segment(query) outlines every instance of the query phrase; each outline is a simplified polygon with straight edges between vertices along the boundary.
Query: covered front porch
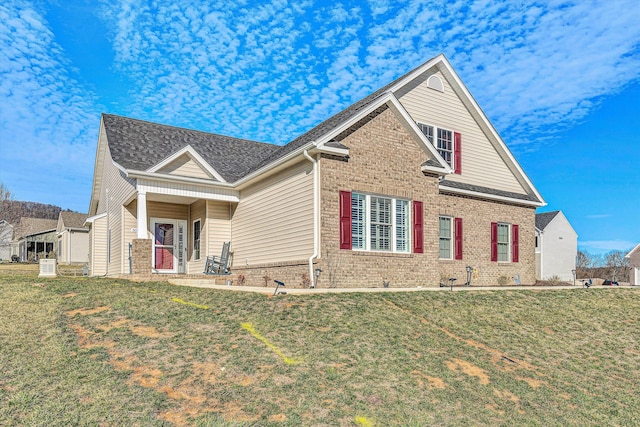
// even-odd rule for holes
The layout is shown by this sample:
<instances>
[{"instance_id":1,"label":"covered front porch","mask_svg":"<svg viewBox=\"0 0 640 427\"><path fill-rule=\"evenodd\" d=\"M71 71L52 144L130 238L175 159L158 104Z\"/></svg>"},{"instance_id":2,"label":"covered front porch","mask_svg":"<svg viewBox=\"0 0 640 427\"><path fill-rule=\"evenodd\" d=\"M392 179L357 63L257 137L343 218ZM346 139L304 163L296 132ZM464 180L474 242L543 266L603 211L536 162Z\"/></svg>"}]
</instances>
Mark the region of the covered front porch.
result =
<instances>
[{"instance_id":1,"label":"covered front porch","mask_svg":"<svg viewBox=\"0 0 640 427\"><path fill-rule=\"evenodd\" d=\"M233 208L238 199L236 192L230 190L193 187L194 188L169 188L148 183L138 183L138 191L130 202L124 205L124 225L123 241L128 257L128 271L122 272L143 278L152 275L201 275L204 269L205 260L208 255L219 255L223 242L231 240L231 219Z\"/></svg>"}]
</instances>

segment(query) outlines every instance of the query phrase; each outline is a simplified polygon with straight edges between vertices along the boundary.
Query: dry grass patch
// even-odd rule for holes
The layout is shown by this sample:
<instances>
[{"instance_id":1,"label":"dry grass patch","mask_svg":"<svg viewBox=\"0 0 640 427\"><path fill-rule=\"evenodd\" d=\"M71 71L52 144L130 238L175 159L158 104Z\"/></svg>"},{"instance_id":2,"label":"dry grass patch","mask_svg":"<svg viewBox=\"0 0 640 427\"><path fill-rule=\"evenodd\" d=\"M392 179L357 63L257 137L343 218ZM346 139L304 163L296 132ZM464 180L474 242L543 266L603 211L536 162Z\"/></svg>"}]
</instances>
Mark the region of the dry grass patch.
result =
<instances>
[{"instance_id":1,"label":"dry grass patch","mask_svg":"<svg viewBox=\"0 0 640 427\"><path fill-rule=\"evenodd\" d=\"M41 281L18 275L0 277L4 297L0 307L0 425L106 425L157 426L444 425L638 425L638 404L634 385L640 381L640 349L632 314L640 311L639 293L634 289L616 289L608 292L534 291L454 293L288 295L273 299L258 295L176 287L159 283L133 283L103 279L60 279ZM304 361L288 365L285 358Z\"/></svg>"}]
</instances>

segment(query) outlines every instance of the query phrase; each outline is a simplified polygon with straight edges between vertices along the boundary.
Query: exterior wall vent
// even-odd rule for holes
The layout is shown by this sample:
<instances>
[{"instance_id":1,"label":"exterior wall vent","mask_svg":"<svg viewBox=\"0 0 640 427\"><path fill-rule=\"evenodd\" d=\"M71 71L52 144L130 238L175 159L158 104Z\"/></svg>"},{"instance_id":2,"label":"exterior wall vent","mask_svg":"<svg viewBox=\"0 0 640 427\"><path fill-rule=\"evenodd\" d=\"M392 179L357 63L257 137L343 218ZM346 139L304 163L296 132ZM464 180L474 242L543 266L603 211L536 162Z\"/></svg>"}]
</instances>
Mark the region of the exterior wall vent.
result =
<instances>
[{"instance_id":1,"label":"exterior wall vent","mask_svg":"<svg viewBox=\"0 0 640 427\"><path fill-rule=\"evenodd\" d=\"M432 89L442 92L444 92L444 86L442 81L437 75L433 75L428 78L427 82L427 86Z\"/></svg>"}]
</instances>

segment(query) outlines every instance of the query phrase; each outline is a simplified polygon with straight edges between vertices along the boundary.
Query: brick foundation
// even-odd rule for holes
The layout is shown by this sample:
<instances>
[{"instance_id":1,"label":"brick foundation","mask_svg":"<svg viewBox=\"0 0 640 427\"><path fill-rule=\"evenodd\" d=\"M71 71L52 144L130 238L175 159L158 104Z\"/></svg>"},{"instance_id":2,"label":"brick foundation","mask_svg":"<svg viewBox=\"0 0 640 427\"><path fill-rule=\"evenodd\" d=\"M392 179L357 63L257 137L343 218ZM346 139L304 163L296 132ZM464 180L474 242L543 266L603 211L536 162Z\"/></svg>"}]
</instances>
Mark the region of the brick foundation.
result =
<instances>
[{"instance_id":1,"label":"brick foundation","mask_svg":"<svg viewBox=\"0 0 640 427\"><path fill-rule=\"evenodd\" d=\"M256 286L262 286L271 287L275 286L274 280L278 280L285 283L286 287L299 288L309 287L311 284L311 279L309 279L309 267L308 260L302 260L293 262L266 264L242 268L232 268L233 281L233 285Z\"/></svg>"}]
</instances>

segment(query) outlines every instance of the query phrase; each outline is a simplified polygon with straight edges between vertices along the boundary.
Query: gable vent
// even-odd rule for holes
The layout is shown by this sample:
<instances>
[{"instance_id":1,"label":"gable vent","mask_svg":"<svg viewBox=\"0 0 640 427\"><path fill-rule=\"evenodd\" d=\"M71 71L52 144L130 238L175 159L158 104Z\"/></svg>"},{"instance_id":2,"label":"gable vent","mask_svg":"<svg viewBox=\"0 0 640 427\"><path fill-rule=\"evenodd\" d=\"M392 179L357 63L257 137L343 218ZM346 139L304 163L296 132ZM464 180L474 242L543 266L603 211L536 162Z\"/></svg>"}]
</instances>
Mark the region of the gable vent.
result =
<instances>
[{"instance_id":1,"label":"gable vent","mask_svg":"<svg viewBox=\"0 0 640 427\"><path fill-rule=\"evenodd\" d=\"M429 77L427 81L427 85L428 87L441 92L444 92L444 86L442 80L437 76L433 75Z\"/></svg>"}]
</instances>

